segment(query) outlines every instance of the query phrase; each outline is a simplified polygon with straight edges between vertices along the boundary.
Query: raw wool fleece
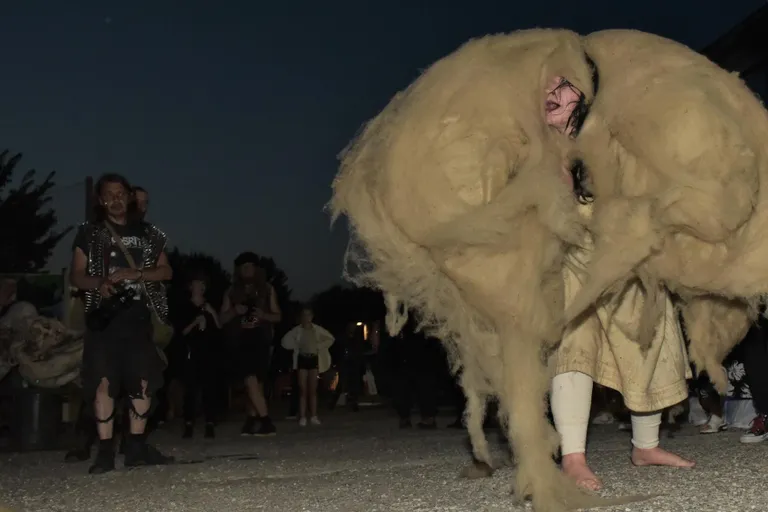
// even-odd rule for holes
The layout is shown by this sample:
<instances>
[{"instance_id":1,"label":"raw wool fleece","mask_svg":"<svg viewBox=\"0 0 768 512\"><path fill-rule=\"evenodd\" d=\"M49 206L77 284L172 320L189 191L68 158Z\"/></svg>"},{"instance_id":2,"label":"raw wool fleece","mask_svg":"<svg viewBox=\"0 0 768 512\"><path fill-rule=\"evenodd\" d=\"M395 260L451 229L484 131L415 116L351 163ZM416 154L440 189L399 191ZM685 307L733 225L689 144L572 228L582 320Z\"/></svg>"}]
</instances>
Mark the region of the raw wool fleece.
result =
<instances>
[{"instance_id":1,"label":"raw wool fleece","mask_svg":"<svg viewBox=\"0 0 768 512\"><path fill-rule=\"evenodd\" d=\"M517 465L514 490L518 498L531 497L536 511L549 512L616 503L586 494L559 471L553 460L560 440L545 417L545 402L552 375L547 360L560 341L565 323L562 268L566 244L581 241L584 232L571 188L560 175L569 148L566 139L545 124L546 86L554 76L564 76L592 100L591 74L577 34L562 30L531 30L473 40L436 63L373 119L344 153L331 204L333 216L346 215L359 245L350 244L347 261L357 266L359 275L347 276L357 283L382 289L388 306L388 330L394 335L402 326L408 309L418 310L421 327L445 343L455 370L462 367L462 385L467 397L467 426L476 459L493 466L482 428L486 400L492 395L498 397Z\"/></svg>"},{"instance_id":2,"label":"raw wool fleece","mask_svg":"<svg viewBox=\"0 0 768 512\"><path fill-rule=\"evenodd\" d=\"M614 30L595 33L584 38L584 48L595 62L600 74L600 87L577 141L577 154L585 163L591 176L595 208L590 229L597 243L588 282L565 315L569 321L590 308L604 291L618 288L634 274L642 278L647 290L658 290L663 285L680 295L682 312L691 338L690 355L699 370L705 369L722 393L728 381L720 362L743 337L756 312L755 305L768 289L768 157L768 115L760 102L742 81L681 44L653 35L634 31ZM639 343L649 341L657 312L650 301Z\"/></svg>"}]
</instances>

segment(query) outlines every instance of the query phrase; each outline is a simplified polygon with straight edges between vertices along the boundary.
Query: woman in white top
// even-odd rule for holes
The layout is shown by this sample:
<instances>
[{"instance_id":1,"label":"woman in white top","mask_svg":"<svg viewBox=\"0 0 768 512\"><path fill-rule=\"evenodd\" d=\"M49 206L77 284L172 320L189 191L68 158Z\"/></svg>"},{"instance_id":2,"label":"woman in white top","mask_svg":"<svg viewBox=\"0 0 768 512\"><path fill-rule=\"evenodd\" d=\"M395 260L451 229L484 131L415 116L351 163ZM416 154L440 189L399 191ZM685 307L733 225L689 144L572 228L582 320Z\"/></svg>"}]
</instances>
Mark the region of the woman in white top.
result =
<instances>
[{"instance_id":1,"label":"woman in white top","mask_svg":"<svg viewBox=\"0 0 768 512\"><path fill-rule=\"evenodd\" d=\"M307 426L307 409L309 409L310 420L313 425L321 425L317 415L317 392L318 374L323 373L330 368L331 359L329 349L336 339L325 329L313 323L313 311L308 305L302 309L300 324L287 333L283 338L281 343L284 348L293 351L293 368L298 371L298 380L300 392L299 411L299 426Z\"/></svg>"}]
</instances>

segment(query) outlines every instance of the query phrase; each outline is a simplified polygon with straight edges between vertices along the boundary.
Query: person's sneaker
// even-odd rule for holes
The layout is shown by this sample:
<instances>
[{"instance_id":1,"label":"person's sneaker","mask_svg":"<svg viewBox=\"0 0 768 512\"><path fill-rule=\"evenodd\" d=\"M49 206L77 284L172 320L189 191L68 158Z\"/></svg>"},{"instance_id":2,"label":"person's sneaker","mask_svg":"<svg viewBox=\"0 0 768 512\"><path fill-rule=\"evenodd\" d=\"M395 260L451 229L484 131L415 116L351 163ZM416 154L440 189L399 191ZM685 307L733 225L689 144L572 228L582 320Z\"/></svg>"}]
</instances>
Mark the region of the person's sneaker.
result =
<instances>
[{"instance_id":1,"label":"person's sneaker","mask_svg":"<svg viewBox=\"0 0 768 512\"><path fill-rule=\"evenodd\" d=\"M257 418L252 416L248 416L245 421L241 430L241 436L249 436L254 435L255 431L255 427Z\"/></svg>"},{"instance_id":2,"label":"person's sneaker","mask_svg":"<svg viewBox=\"0 0 768 512\"><path fill-rule=\"evenodd\" d=\"M303 418L300 418L298 423L300 427L306 427L307 425L307 419L302 417Z\"/></svg>"},{"instance_id":3,"label":"person's sneaker","mask_svg":"<svg viewBox=\"0 0 768 512\"><path fill-rule=\"evenodd\" d=\"M716 415L711 415L708 421L700 430L700 434L710 434L719 433L727 430L728 426L724 419Z\"/></svg>"},{"instance_id":4,"label":"person's sneaker","mask_svg":"<svg viewBox=\"0 0 768 512\"><path fill-rule=\"evenodd\" d=\"M208 439L212 439L215 438L215 431L214 424L212 423L206 423L205 428L204 438Z\"/></svg>"},{"instance_id":5,"label":"person's sneaker","mask_svg":"<svg viewBox=\"0 0 768 512\"><path fill-rule=\"evenodd\" d=\"M184 429L183 436L181 436L185 439L189 439L193 437L194 433L194 427L192 423L186 423Z\"/></svg>"},{"instance_id":6,"label":"person's sneaker","mask_svg":"<svg viewBox=\"0 0 768 512\"><path fill-rule=\"evenodd\" d=\"M89 469L89 474L101 474L115 470L115 454L112 439L100 441L99 447L93 464Z\"/></svg>"},{"instance_id":7,"label":"person's sneaker","mask_svg":"<svg viewBox=\"0 0 768 512\"><path fill-rule=\"evenodd\" d=\"M276 428L268 417L262 419L260 427L252 434L258 437L272 436L276 435Z\"/></svg>"},{"instance_id":8,"label":"person's sneaker","mask_svg":"<svg viewBox=\"0 0 768 512\"><path fill-rule=\"evenodd\" d=\"M760 443L768 439L768 432L766 429L768 422L768 415L764 414L759 414L752 421L750 430L740 437L740 442L746 444Z\"/></svg>"},{"instance_id":9,"label":"person's sneaker","mask_svg":"<svg viewBox=\"0 0 768 512\"><path fill-rule=\"evenodd\" d=\"M321 423L318 417L314 416L310 419L311 424L315 426L320 426L321 424Z\"/></svg>"}]
</instances>

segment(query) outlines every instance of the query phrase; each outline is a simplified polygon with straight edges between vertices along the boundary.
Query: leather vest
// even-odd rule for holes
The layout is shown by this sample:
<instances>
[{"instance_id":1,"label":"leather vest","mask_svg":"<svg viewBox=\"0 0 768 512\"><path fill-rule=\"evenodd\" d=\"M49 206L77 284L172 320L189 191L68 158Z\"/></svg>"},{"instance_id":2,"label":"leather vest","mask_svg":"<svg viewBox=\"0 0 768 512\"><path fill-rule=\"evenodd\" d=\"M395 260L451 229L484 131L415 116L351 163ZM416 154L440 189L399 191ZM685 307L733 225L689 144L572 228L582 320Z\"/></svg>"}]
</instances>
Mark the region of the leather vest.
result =
<instances>
[{"instance_id":1,"label":"leather vest","mask_svg":"<svg viewBox=\"0 0 768 512\"><path fill-rule=\"evenodd\" d=\"M94 277L106 277L108 266L108 258L111 245L111 233L103 223L86 222L79 227L85 231L87 243L87 255L88 261L86 269L87 275ZM150 268L155 266L161 254L165 249L167 241L167 235L155 226L147 223L145 227L145 242L142 251L142 262L135 262L142 268ZM161 321L167 321L168 315L168 305L165 284L159 281L144 282L146 293L142 295L148 307L155 312ZM90 313L98 308L102 298L98 290L87 290L84 297L85 309L86 313Z\"/></svg>"}]
</instances>

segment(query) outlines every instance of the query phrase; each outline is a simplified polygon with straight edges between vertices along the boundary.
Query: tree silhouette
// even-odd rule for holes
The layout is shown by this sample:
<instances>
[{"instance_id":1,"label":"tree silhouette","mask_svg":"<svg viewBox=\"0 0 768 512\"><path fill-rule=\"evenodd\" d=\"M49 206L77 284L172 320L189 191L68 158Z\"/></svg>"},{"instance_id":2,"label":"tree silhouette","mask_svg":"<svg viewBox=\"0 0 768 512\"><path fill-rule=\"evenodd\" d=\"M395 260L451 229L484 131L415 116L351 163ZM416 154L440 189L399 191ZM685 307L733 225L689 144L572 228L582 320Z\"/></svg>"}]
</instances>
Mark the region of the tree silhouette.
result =
<instances>
[{"instance_id":1,"label":"tree silhouette","mask_svg":"<svg viewBox=\"0 0 768 512\"><path fill-rule=\"evenodd\" d=\"M168 291L169 303L172 307L182 302L187 296L186 285L189 279L202 274L206 277L208 284L207 297L212 306L218 310L221 306L223 296L230 284L230 275L224 268L221 262L216 258L208 254L196 252L188 254L181 252L177 247L167 254L169 262L174 272Z\"/></svg>"},{"instance_id":2,"label":"tree silhouette","mask_svg":"<svg viewBox=\"0 0 768 512\"><path fill-rule=\"evenodd\" d=\"M9 273L22 273L35 272L45 267L56 244L73 228L69 227L60 232L52 230L58 221L55 213L51 208L43 209L51 202L50 191L54 186L54 172L49 173L42 182L36 183L36 170L29 170L23 175L17 187L10 188L15 169L22 157L21 152L10 158L10 151L6 150L0 153L0 239L0 272Z\"/></svg>"},{"instance_id":3,"label":"tree silhouette","mask_svg":"<svg viewBox=\"0 0 768 512\"><path fill-rule=\"evenodd\" d=\"M367 288L348 288L337 285L315 295L312 302L316 320L318 324L322 325L334 333L341 334L349 322L364 322L369 323L384 318L385 309L382 295L379 291Z\"/></svg>"}]
</instances>

